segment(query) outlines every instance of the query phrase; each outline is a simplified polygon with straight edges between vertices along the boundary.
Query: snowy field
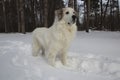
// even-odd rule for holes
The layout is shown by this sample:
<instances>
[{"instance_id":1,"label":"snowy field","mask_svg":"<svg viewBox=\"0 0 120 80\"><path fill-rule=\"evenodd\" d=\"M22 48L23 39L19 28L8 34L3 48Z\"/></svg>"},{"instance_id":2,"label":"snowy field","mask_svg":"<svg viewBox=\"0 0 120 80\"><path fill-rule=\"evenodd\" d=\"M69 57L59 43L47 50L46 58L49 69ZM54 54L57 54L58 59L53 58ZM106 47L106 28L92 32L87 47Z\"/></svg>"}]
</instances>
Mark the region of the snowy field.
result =
<instances>
[{"instance_id":1,"label":"snowy field","mask_svg":"<svg viewBox=\"0 0 120 80\"><path fill-rule=\"evenodd\" d=\"M31 33L23 34L18 33L14 34L6 34L0 33L0 80L120 80L120 32L103 32L96 31L92 32L88 33L90 34L83 32L78 32L76 37L71 46L68 52L68 65L66 66L62 65L58 58L56 61L56 63L55 67L50 66L47 62L46 59L40 56L38 57L33 57L31 54Z\"/></svg>"}]
</instances>

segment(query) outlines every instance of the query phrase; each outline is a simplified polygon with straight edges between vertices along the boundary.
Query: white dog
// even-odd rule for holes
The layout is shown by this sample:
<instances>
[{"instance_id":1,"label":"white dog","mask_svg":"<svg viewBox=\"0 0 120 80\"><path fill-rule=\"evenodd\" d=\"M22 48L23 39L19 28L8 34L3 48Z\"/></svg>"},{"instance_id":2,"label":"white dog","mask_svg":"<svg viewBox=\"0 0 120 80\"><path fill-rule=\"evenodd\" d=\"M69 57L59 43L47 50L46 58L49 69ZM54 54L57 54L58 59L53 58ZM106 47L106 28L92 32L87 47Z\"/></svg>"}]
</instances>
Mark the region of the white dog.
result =
<instances>
[{"instance_id":1,"label":"white dog","mask_svg":"<svg viewBox=\"0 0 120 80\"><path fill-rule=\"evenodd\" d=\"M55 65L55 61L57 54L60 54L60 57L63 64L66 65L67 53L67 51L69 47L71 41L74 37L76 33L77 29L76 24L76 12L71 8L64 8L60 10L56 10L55 13L56 17L53 25L49 28L38 28L33 31L33 36L32 51L33 56L37 56L40 50L41 50L43 55L44 53L47 58L50 64L53 66Z\"/></svg>"}]
</instances>

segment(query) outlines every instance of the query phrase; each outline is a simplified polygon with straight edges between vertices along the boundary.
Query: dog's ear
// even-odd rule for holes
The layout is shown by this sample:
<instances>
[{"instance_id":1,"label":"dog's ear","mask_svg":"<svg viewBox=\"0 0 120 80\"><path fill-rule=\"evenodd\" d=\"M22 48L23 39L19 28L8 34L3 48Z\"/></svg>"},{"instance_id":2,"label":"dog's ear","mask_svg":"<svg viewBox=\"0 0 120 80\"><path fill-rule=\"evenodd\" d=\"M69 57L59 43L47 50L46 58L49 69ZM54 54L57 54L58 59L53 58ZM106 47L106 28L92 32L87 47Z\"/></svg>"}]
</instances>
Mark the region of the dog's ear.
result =
<instances>
[{"instance_id":1,"label":"dog's ear","mask_svg":"<svg viewBox=\"0 0 120 80\"><path fill-rule=\"evenodd\" d=\"M78 12L76 12L75 10L75 14L78 19L79 16Z\"/></svg>"},{"instance_id":2,"label":"dog's ear","mask_svg":"<svg viewBox=\"0 0 120 80\"><path fill-rule=\"evenodd\" d=\"M63 9L57 9L59 10L55 10L55 17L59 18L57 19L60 20L61 20L63 16Z\"/></svg>"}]
</instances>

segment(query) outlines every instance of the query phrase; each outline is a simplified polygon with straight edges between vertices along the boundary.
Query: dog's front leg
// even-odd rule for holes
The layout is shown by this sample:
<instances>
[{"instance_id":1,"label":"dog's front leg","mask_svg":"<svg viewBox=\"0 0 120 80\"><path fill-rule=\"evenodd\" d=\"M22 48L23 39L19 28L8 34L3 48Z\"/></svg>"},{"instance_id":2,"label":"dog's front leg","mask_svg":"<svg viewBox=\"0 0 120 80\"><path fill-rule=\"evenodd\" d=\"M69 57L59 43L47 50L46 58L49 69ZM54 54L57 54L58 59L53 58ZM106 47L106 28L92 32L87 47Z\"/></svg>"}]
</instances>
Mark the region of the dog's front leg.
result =
<instances>
[{"instance_id":1,"label":"dog's front leg","mask_svg":"<svg viewBox=\"0 0 120 80\"><path fill-rule=\"evenodd\" d=\"M55 66L55 61L56 55L56 51L51 51L48 55L48 59L49 63L53 66Z\"/></svg>"},{"instance_id":2,"label":"dog's front leg","mask_svg":"<svg viewBox=\"0 0 120 80\"><path fill-rule=\"evenodd\" d=\"M64 50L61 54L61 61L63 65L67 65L67 52L65 51Z\"/></svg>"},{"instance_id":3,"label":"dog's front leg","mask_svg":"<svg viewBox=\"0 0 120 80\"><path fill-rule=\"evenodd\" d=\"M35 38L32 44L32 55L34 56L38 56L40 48L40 46Z\"/></svg>"},{"instance_id":4,"label":"dog's front leg","mask_svg":"<svg viewBox=\"0 0 120 80\"><path fill-rule=\"evenodd\" d=\"M67 65L67 53L69 46L67 45L68 46L64 46L64 47L61 51L61 61L63 65Z\"/></svg>"}]
</instances>

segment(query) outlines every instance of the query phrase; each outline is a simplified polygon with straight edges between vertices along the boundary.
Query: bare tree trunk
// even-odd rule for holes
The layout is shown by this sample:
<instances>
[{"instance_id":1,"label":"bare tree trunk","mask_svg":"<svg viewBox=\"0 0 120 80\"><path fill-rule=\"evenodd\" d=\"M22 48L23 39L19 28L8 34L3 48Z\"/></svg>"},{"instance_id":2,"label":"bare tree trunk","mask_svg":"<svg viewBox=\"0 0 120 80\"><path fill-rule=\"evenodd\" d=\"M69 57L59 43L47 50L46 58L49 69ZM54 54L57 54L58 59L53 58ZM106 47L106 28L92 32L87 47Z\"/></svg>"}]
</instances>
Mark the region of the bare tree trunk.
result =
<instances>
[{"instance_id":1,"label":"bare tree trunk","mask_svg":"<svg viewBox=\"0 0 120 80\"><path fill-rule=\"evenodd\" d=\"M86 32L90 33L89 32L89 23L90 17L89 19L90 9L90 0L85 1L88 3L86 3L87 13L87 19L86 28Z\"/></svg>"},{"instance_id":2,"label":"bare tree trunk","mask_svg":"<svg viewBox=\"0 0 120 80\"><path fill-rule=\"evenodd\" d=\"M44 0L44 22L45 20L44 25L46 27L48 27L48 0Z\"/></svg>"},{"instance_id":3,"label":"bare tree trunk","mask_svg":"<svg viewBox=\"0 0 120 80\"><path fill-rule=\"evenodd\" d=\"M77 5L77 0L74 0L74 8L77 13L78 13L78 17L76 23L77 26L80 26L79 17L79 9ZM80 30L80 27L78 27L78 30Z\"/></svg>"},{"instance_id":4,"label":"bare tree trunk","mask_svg":"<svg viewBox=\"0 0 120 80\"><path fill-rule=\"evenodd\" d=\"M94 25L94 27L97 27L99 25L98 22L98 15L96 11L95 11L94 15L95 13Z\"/></svg>"},{"instance_id":5,"label":"bare tree trunk","mask_svg":"<svg viewBox=\"0 0 120 80\"><path fill-rule=\"evenodd\" d=\"M74 0L74 7L75 11L77 11L78 13L77 1L78 0Z\"/></svg>"},{"instance_id":6,"label":"bare tree trunk","mask_svg":"<svg viewBox=\"0 0 120 80\"><path fill-rule=\"evenodd\" d=\"M74 8L74 0L69 0L68 7L70 7Z\"/></svg>"},{"instance_id":7,"label":"bare tree trunk","mask_svg":"<svg viewBox=\"0 0 120 80\"><path fill-rule=\"evenodd\" d=\"M7 33L8 32L6 19L6 13L4 0L2 0L3 10L4 21L5 27L5 32Z\"/></svg>"},{"instance_id":8,"label":"bare tree trunk","mask_svg":"<svg viewBox=\"0 0 120 80\"><path fill-rule=\"evenodd\" d=\"M106 17L108 6L110 0L108 0L106 5L105 10L103 16L103 25L106 26L105 24L106 22Z\"/></svg>"},{"instance_id":9,"label":"bare tree trunk","mask_svg":"<svg viewBox=\"0 0 120 80\"><path fill-rule=\"evenodd\" d=\"M19 10L20 12L19 7L19 0L16 0L17 9L17 13L18 23L18 32L21 32L21 28L20 21L20 14Z\"/></svg>"},{"instance_id":10,"label":"bare tree trunk","mask_svg":"<svg viewBox=\"0 0 120 80\"><path fill-rule=\"evenodd\" d=\"M32 24L32 28L36 28L35 21L35 20L34 7L35 5L34 0L31 0L32 4L31 5L32 10L31 8L31 12Z\"/></svg>"},{"instance_id":11,"label":"bare tree trunk","mask_svg":"<svg viewBox=\"0 0 120 80\"><path fill-rule=\"evenodd\" d=\"M25 26L24 13L24 1L22 0L20 0L20 14L21 22L20 20L21 24L21 29L22 33L26 34L25 33Z\"/></svg>"},{"instance_id":12,"label":"bare tree trunk","mask_svg":"<svg viewBox=\"0 0 120 80\"><path fill-rule=\"evenodd\" d=\"M44 20L43 22L44 19L44 15L43 17L44 13L44 9L43 11L44 4L43 6L43 0L40 0L40 26L43 26Z\"/></svg>"},{"instance_id":13,"label":"bare tree trunk","mask_svg":"<svg viewBox=\"0 0 120 80\"><path fill-rule=\"evenodd\" d=\"M54 13L56 2L59 2L60 0L59 1L55 0L47 2L49 3L48 7L49 5L48 11L49 15L48 18L49 22L48 23L48 27L49 27L53 24L54 18ZM57 5L59 8L58 4Z\"/></svg>"},{"instance_id":14,"label":"bare tree trunk","mask_svg":"<svg viewBox=\"0 0 120 80\"><path fill-rule=\"evenodd\" d=\"M86 24L87 20L86 11L86 1L84 1L84 21L83 25L86 31Z\"/></svg>"},{"instance_id":15,"label":"bare tree trunk","mask_svg":"<svg viewBox=\"0 0 120 80\"><path fill-rule=\"evenodd\" d=\"M117 0L117 23L118 23L117 27L118 25L117 30L120 30L120 25L119 20L120 22L120 18L119 13L120 15L119 8L119 0Z\"/></svg>"},{"instance_id":16,"label":"bare tree trunk","mask_svg":"<svg viewBox=\"0 0 120 80\"><path fill-rule=\"evenodd\" d=\"M110 0L110 6L111 4L110 9L110 25L109 29L112 31L113 19L113 15L112 4L112 0Z\"/></svg>"},{"instance_id":17,"label":"bare tree trunk","mask_svg":"<svg viewBox=\"0 0 120 80\"><path fill-rule=\"evenodd\" d=\"M103 8L102 4L103 4L102 0L100 0L101 12L101 17L100 21L101 25L100 23L100 28L99 29L101 30L103 26Z\"/></svg>"}]
</instances>

